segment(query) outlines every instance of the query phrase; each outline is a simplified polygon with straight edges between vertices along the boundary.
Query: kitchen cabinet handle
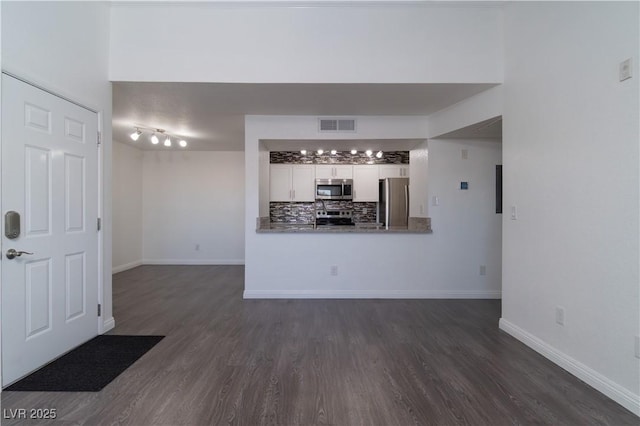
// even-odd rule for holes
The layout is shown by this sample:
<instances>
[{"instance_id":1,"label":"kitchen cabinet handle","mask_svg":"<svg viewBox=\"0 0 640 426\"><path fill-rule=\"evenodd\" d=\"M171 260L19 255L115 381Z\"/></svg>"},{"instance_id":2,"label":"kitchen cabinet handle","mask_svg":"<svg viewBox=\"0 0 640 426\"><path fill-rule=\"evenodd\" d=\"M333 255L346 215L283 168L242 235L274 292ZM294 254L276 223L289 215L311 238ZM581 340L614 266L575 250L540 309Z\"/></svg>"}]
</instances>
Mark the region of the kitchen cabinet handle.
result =
<instances>
[{"instance_id":1,"label":"kitchen cabinet handle","mask_svg":"<svg viewBox=\"0 0 640 426\"><path fill-rule=\"evenodd\" d=\"M293 195L292 199L295 199L295 190L293 190Z\"/></svg>"},{"instance_id":2,"label":"kitchen cabinet handle","mask_svg":"<svg viewBox=\"0 0 640 426\"><path fill-rule=\"evenodd\" d=\"M289 198L292 199L292 192L293 191L289 190Z\"/></svg>"}]
</instances>

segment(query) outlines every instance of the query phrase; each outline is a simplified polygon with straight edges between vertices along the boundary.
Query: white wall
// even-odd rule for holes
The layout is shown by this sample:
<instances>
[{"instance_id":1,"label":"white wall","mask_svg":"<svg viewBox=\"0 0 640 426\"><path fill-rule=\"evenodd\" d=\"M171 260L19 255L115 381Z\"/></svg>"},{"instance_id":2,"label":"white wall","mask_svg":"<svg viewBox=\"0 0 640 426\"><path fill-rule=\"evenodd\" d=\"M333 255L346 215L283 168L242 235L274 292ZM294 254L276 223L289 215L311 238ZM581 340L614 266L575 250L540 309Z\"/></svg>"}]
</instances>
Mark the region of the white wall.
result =
<instances>
[{"instance_id":1,"label":"white wall","mask_svg":"<svg viewBox=\"0 0 640 426\"><path fill-rule=\"evenodd\" d=\"M499 293L501 289L502 247L502 214L495 214L495 166L502 164L502 145L500 141L492 140L430 139L428 143L429 168L428 173L429 214L435 227L434 235L439 246L439 256L453 260L459 271L450 270L448 273L457 275L462 280L472 277L478 285ZM486 276L479 276L480 265L486 265ZM464 181L468 183L469 190L461 190L459 184ZM467 159L462 158L462 149L467 150ZM437 197L439 206L434 205L432 197Z\"/></svg>"},{"instance_id":2,"label":"white wall","mask_svg":"<svg viewBox=\"0 0 640 426\"><path fill-rule=\"evenodd\" d=\"M246 255L245 280L245 297L474 297L489 298L500 297L500 219L494 216L493 197L482 197L494 188L492 174L499 157L499 144L491 144L455 141L449 144L435 140L433 149L429 146L428 191L437 190L443 202L432 213L434 234L257 234L255 230L259 207L259 163L264 160L259 151L259 139L318 139L317 124L312 117L282 117L248 116L245 125L246 202L245 233ZM422 138L427 132L424 117L358 117L358 132L350 138ZM469 160L454 167L461 143L470 149ZM471 190L460 195L455 182L464 177L471 182ZM330 276L330 265L338 265L339 276ZM487 276L479 276L480 263L487 265ZM457 220L448 220L449 215Z\"/></svg>"},{"instance_id":3,"label":"white wall","mask_svg":"<svg viewBox=\"0 0 640 426\"><path fill-rule=\"evenodd\" d=\"M113 234L113 273L120 272L141 265L143 260L142 245L142 186L143 152L136 148L126 144L114 141L113 146Z\"/></svg>"},{"instance_id":4,"label":"white wall","mask_svg":"<svg viewBox=\"0 0 640 426\"><path fill-rule=\"evenodd\" d=\"M247 4L239 5L202 3L182 4L127 4L123 2L113 4L110 60L110 78L115 81L162 81L324 83L472 83L502 82L503 65L502 11L499 7L443 5L345 5L321 5L317 2L306 7Z\"/></svg>"},{"instance_id":5,"label":"white wall","mask_svg":"<svg viewBox=\"0 0 640 426\"><path fill-rule=\"evenodd\" d=\"M103 293L102 298L104 329L113 328L111 285L111 231L112 227L111 210L111 86L107 78L108 64L110 11L108 4L101 2L1 2L2 12L2 68L94 109L100 112L103 136L102 157L103 182L101 190L103 229L102 236L102 256L101 260Z\"/></svg>"},{"instance_id":6,"label":"white wall","mask_svg":"<svg viewBox=\"0 0 640 426\"><path fill-rule=\"evenodd\" d=\"M172 151L166 152L144 151L142 184L143 202L143 264L244 264L244 230L243 219L245 192L243 152L215 152Z\"/></svg>"},{"instance_id":7,"label":"white wall","mask_svg":"<svg viewBox=\"0 0 640 426\"><path fill-rule=\"evenodd\" d=\"M634 356L634 336L640 335L639 248L639 78L639 6L637 2L525 3L514 2L505 9L506 68L505 72L503 130L504 181L503 268L503 312L501 327L631 410L640 415L640 360ZM618 81L618 64L631 56L633 60L634 77L623 82ZM557 305L565 308L565 326L556 325L555 312ZM510 205L518 206L518 220L509 220L508 211Z\"/></svg>"}]
</instances>

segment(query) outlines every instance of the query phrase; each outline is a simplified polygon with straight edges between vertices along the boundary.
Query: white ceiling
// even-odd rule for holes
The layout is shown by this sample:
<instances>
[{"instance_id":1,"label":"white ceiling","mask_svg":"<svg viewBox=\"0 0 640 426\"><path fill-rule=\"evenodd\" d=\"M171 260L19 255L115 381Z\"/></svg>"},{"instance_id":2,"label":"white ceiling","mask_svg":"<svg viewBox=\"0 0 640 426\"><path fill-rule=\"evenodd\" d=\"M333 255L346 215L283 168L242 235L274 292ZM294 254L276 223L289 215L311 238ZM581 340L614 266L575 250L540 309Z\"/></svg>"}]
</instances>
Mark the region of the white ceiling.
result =
<instances>
[{"instance_id":1,"label":"white ceiling","mask_svg":"<svg viewBox=\"0 0 640 426\"><path fill-rule=\"evenodd\" d=\"M502 116L497 116L451 132L438 136L438 138L457 139L475 139L479 138L488 139L502 139Z\"/></svg>"},{"instance_id":2,"label":"white ceiling","mask_svg":"<svg viewBox=\"0 0 640 426\"><path fill-rule=\"evenodd\" d=\"M392 115L427 115L495 86L494 84L278 84L113 82L113 136L115 140L133 145L145 150L165 150L169 148L151 145L146 134L134 143L129 136L137 125L164 129L169 133L183 137L189 142L188 150L233 150L240 151L244 149L244 115L316 115L321 116Z\"/></svg>"}]
</instances>

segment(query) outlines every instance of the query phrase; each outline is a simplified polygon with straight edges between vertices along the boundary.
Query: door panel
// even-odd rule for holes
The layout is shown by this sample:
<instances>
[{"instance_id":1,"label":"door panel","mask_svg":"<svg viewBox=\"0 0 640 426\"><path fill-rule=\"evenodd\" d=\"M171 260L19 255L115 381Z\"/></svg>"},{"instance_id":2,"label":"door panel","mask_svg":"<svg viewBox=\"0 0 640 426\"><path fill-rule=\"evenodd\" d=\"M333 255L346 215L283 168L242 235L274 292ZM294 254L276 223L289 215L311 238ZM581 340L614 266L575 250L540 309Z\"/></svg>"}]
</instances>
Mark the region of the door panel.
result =
<instances>
[{"instance_id":1,"label":"door panel","mask_svg":"<svg viewBox=\"0 0 640 426\"><path fill-rule=\"evenodd\" d=\"M2 220L9 209L18 212L22 218L21 234L13 240L2 235L2 385L6 386L98 334L98 233L96 227L98 212L98 179L97 114L6 75L2 75ZM5 252L10 249L34 253L8 259Z\"/></svg>"},{"instance_id":2,"label":"door panel","mask_svg":"<svg viewBox=\"0 0 640 426\"><path fill-rule=\"evenodd\" d=\"M51 300L51 259L43 259L38 261L30 262L25 265L26 309L26 320L27 339L33 338L34 336L51 331L52 298Z\"/></svg>"},{"instance_id":3,"label":"door panel","mask_svg":"<svg viewBox=\"0 0 640 426\"><path fill-rule=\"evenodd\" d=\"M52 129L51 120L51 112L45 108L25 103L25 117L24 121L26 126L50 134Z\"/></svg>"},{"instance_id":4,"label":"door panel","mask_svg":"<svg viewBox=\"0 0 640 426\"><path fill-rule=\"evenodd\" d=\"M84 199L85 173L84 158L73 155L65 154L65 192L66 232L76 232L84 230L84 220L85 212Z\"/></svg>"},{"instance_id":5,"label":"door panel","mask_svg":"<svg viewBox=\"0 0 640 426\"><path fill-rule=\"evenodd\" d=\"M85 125L81 122L65 116L65 134L68 138L76 141L81 143L85 143Z\"/></svg>"},{"instance_id":6,"label":"door panel","mask_svg":"<svg viewBox=\"0 0 640 426\"><path fill-rule=\"evenodd\" d=\"M85 297L86 291L85 260L85 253L74 253L66 256L66 320L70 321L83 315L86 313L86 301Z\"/></svg>"},{"instance_id":7,"label":"door panel","mask_svg":"<svg viewBox=\"0 0 640 426\"><path fill-rule=\"evenodd\" d=\"M49 150L30 146L25 146L25 189L26 203L24 211L25 213L27 234L32 236L36 235L49 234L50 230L51 198L50 194L51 186L51 156Z\"/></svg>"}]
</instances>

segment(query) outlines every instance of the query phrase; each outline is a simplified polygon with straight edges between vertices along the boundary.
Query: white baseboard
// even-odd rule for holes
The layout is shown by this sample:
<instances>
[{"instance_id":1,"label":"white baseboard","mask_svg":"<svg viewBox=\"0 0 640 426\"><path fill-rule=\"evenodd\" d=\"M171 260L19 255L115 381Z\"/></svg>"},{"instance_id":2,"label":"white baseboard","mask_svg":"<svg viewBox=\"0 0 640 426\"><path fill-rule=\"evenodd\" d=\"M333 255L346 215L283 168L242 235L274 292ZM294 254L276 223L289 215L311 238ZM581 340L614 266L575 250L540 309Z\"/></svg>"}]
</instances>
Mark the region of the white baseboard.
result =
<instances>
[{"instance_id":1,"label":"white baseboard","mask_svg":"<svg viewBox=\"0 0 640 426\"><path fill-rule=\"evenodd\" d=\"M501 292L491 291L482 292L474 291L438 291L434 290L422 291L395 291L391 290L369 291L365 290L343 291L299 290L289 290L257 291L245 290L243 296L246 299L501 299Z\"/></svg>"},{"instance_id":2,"label":"white baseboard","mask_svg":"<svg viewBox=\"0 0 640 426\"><path fill-rule=\"evenodd\" d=\"M140 260L139 260L137 261L136 261L121 265L113 267L112 270L112 274L113 274L125 271L142 265L144 263Z\"/></svg>"},{"instance_id":3,"label":"white baseboard","mask_svg":"<svg viewBox=\"0 0 640 426\"><path fill-rule=\"evenodd\" d=\"M114 317L109 317L111 318L106 319L103 324L103 333L105 333L114 328L115 326L115 321Z\"/></svg>"},{"instance_id":4,"label":"white baseboard","mask_svg":"<svg viewBox=\"0 0 640 426\"><path fill-rule=\"evenodd\" d=\"M244 259L144 259L141 264L150 265L244 265L245 263Z\"/></svg>"},{"instance_id":5,"label":"white baseboard","mask_svg":"<svg viewBox=\"0 0 640 426\"><path fill-rule=\"evenodd\" d=\"M499 328L533 349L548 359L561 367L629 410L636 415L640 417L640 395L636 395L596 371L574 359L519 327L511 323L502 317L499 321Z\"/></svg>"}]
</instances>

